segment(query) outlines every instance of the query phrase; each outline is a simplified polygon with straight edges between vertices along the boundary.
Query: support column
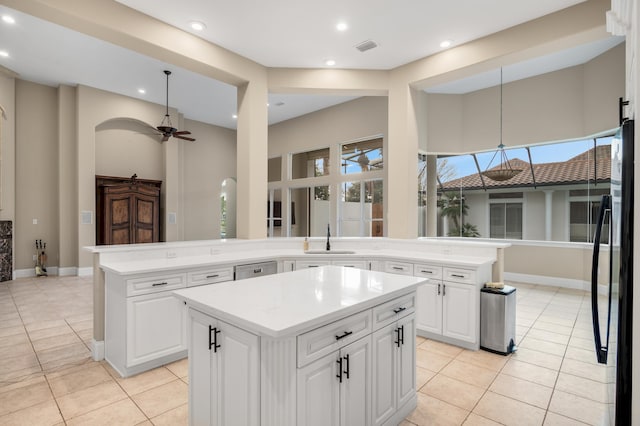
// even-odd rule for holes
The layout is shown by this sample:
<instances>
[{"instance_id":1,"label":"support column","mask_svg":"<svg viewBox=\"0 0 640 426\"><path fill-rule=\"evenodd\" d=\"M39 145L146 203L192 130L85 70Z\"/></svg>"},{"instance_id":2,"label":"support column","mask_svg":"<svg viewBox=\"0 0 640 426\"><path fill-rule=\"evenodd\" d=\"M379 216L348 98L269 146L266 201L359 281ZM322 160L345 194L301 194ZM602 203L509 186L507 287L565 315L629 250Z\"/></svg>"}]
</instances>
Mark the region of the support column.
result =
<instances>
[{"instance_id":1,"label":"support column","mask_svg":"<svg viewBox=\"0 0 640 426\"><path fill-rule=\"evenodd\" d=\"M418 133L416 115L416 106L418 102L419 93L403 82L401 78L397 78L390 84L389 97L389 123L387 147L385 154L385 160L387 171L387 236L393 238L417 238L417 194L418 188L417 175Z\"/></svg>"},{"instance_id":2,"label":"support column","mask_svg":"<svg viewBox=\"0 0 640 426\"><path fill-rule=\"evenodd\" d=\"M248 83L238 87L237 154L237 238L250 239L266 238L267 234L266 224L268 193L267 176L268 154L267 148L268 136L267 103L266 73L264 78L257 78Z\"/></svg>"},{"instance_id":3,"label":"support column","mask_svg":"<svg viewBox=\"0 0 640 426\"><path fill-rule=\"evenodd\" d=\"M552 204L553 190L545 190L545 239L547 241L552 241L552 223L553 225L552 219L553 215L552 214Z\"/></svg>"},{"instance_id":4,"label":"support column","mask_svg":"<svg viewBox=\"0 0 640 426\"><path fill-rule=\"evenodd\" d=\"M438 212L437 201L437 155L427 155L427 189L426 187L427 194L426 209L427 218L426 235L429 237L437 237Z\"/></svg>"}]
</instances>

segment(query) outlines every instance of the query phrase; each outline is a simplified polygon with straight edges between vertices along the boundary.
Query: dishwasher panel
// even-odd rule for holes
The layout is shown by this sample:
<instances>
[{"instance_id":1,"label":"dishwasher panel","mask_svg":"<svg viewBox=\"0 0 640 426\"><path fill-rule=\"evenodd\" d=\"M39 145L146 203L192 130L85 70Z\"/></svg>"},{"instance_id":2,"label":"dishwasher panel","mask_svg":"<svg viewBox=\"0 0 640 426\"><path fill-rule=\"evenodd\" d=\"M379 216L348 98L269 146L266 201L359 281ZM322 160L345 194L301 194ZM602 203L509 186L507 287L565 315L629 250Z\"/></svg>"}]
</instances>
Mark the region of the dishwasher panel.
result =
<instances>
[{"instance_id":1,"label":"dishwasher panel","mask_svg":"<svg viewBox=\"0 0 640 426\"><path fill-rule=\"evenodd\" d=\"M277 261L269 261L267 262L256 263L241 265L236 265L234 269L234 280L238 280L243 279L261 276L275 274L277 273Z\"/></svg>"}]
</instances>

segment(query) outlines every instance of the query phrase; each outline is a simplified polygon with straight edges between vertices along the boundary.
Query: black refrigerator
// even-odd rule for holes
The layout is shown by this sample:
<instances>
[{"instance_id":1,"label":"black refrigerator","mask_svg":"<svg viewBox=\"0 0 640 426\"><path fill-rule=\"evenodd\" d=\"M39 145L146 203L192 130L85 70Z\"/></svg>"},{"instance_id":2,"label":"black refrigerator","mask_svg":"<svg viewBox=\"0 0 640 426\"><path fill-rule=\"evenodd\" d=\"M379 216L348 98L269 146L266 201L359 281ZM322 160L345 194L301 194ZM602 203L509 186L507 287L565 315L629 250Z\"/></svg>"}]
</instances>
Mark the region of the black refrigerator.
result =
<instances>
[{"instance_id":1,"label":"black refrigerator","mask_svg":"<svg viewBox=\"0 0 640 426\"><path fill-rule=\"evenodd\" d=\"M608 397L610 424L621 425L631 425L632 379L633 270L633 233L634 219L633 215L634 167L634 120L625 120L612 140L611 149L611 193L602 197L594 238L591 291L592 313L596 357L599 363L608 365L608 382L614 384Z\"/></svg>"}]
</instances>

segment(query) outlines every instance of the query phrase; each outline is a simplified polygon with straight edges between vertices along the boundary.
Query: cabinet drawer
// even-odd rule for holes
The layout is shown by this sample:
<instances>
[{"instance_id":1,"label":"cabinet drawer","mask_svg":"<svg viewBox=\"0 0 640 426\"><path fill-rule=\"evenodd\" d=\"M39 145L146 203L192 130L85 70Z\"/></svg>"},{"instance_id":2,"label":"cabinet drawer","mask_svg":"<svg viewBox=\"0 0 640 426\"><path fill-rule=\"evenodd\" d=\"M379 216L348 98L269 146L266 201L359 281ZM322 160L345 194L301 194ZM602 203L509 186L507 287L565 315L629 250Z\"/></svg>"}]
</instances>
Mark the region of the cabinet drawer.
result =
<instances>
[{"instance_id":1,"label":"cabinet drawer","mask_svg":"<svg viewBox=\"0 0 640 426\"><path fill-rule=\"evenodd\" d=\"M361 269L368 269L368 266L366 261L362 260L351 260L353 261L345 260L338 260L330 262L332 265L348 267L356 268Z\"/></svg>"},{"instance_id":2,"label":"cabinet drawer","mask_svg":"<svg viewBox=\"0 0 640 426\"><path fill-rule=\"evenodd\" d=\"M296 261L296 270L323 266L327 265L331 265L329 260L310 260L308 261Z\"/></svg>"},{"instance_id":3,"label":"cabinet drawer","mask_svg":"<svg viewBox=\"0 0 640 426\"><path fill-rule=\"evenodd\" d=\"M372 328L371 325L372 321L371 310L366 310L300 335L297 338L297 350L298 354L297 365L301 367L354 341L371 333Z\"/></svg>"},{"instance_id":4,"label":"cabinet drawer","mask_svg":"<svg viewBox=\"0 0 640 426\"><path fill-rule=\"evenodd\" d=\"M126 280L127 290L127 296L134 296L144 294L173 290L186 287L186 274L173 274L171 275L161 275L131 279Z\"/></svg>"},{"instance_id":5,"label":"cabinet drawer","mask_svg":"<svg viewBox=\"0 0 640 426\"><path fill-rule=\"evenodd\" d=\"M384 271L385 272L404 275L413 275L413 264L404 262L388 261L385 262Z\"/></svg>"},{"instance_id":6,"label":"cabinet drawer","mask_svg":"<svg viewBox=\"0 0 640 426\"><path fill-rule=\"evenodd\" d=\"M189 287L216 283L233 280L233 267L226 267L222 268L217 268L205 269L187 273L187 286Z\"/></svg>"},{"instance_id":7,"label":"cabinet drawer","mask_svg":"<svg viewBox=\"0 0 640 426\"><path fill-rule=\"evenodd\" d=\"M413 274L414 276L423 277L434 279L442 279L442 266L437 265L425 264L414 264Z\"/></svg>"},{"instance_id":8,"label":"cabinet drawer","mask_svg":"<svg viewBox=\"0 0 640 426\"><path fill-rule=\"evenodd\" d=\"M415 292L395 299L377 306L373 308L373 329L376 330L389 324L415 311L415 303L416 305Z\"/></svg>"},{"instance_id":9,"label":"cabinet drawer","mask_svg":"<svg viewBox=\"0 0 640 426\"><path fill-rule=\"evenodd\" d=\"M476 284L476 278L475 271L466 269L453 268L443 267L443 280L448 281L469 284Z\"/></svg>"}]
</instances>

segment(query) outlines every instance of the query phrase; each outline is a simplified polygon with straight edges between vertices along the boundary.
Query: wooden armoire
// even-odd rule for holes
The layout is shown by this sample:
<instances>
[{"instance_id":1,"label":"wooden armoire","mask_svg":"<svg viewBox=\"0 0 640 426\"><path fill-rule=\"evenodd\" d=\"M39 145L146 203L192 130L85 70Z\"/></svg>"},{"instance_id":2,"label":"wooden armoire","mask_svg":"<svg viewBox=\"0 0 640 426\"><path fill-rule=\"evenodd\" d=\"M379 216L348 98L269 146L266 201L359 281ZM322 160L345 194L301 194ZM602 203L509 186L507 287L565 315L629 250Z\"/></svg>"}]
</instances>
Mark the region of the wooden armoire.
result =
<instances>
[{"instance_id":1,"label":"wooden armoire","mask_svg":"<svg viewBox=\"0 0 640 426\"><path fill-rule=\"evenodd\" d=\"M96 241L97 245L148 243L160 241L160 205L161 181L140 179L135 174L129 178L101 176L96 176Z\"/></svg>"}]
</instances>

